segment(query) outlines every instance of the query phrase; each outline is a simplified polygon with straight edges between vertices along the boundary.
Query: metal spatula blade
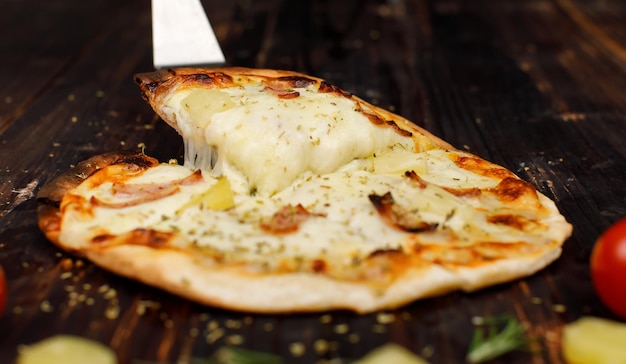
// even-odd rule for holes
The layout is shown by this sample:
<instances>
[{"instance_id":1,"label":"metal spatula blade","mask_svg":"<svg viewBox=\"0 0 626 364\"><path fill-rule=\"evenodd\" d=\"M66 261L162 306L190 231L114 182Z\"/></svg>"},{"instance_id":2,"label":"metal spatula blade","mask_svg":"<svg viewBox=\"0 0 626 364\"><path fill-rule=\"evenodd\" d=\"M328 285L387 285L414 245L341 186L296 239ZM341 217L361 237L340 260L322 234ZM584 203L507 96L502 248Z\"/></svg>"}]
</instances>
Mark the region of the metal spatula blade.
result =
<instances>
[{"instance_id":1,"label":"metal spatula blade","mask_svg":"<svg viewBox=\"0 0 626 364\"><path fill-rule=\"evenodd\" d=\"M153 61L154 67L158 69L169 67L211 65L220 65L225 63L225 58L204 10L199 0L152 0Z\"/></svg>"}]
</instances>

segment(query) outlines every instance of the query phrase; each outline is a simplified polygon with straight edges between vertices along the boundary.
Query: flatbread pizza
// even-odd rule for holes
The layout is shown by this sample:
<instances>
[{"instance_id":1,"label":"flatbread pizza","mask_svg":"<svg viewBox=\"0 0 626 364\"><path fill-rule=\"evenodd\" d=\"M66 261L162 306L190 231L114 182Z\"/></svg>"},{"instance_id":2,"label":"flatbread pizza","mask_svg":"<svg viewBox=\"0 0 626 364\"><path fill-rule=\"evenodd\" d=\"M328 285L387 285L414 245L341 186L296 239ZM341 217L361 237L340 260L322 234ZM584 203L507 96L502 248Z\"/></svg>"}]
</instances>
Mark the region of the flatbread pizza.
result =
<instances>
[{"instance_id":1,"label":"flatbread pizza","mask_svg":"<svg viewBox=\"0 0 626 364\"><path fill-rule=\"evenodd\" d=\"M105 269L207 305L244 312L271 313L309 312L344 309L362 313L395 308L423 298L458 290L471 291L531 275L557 259L572 229L551 200L507 169L454 147L402 117L375 106L319 78L288 71L239 68L181 68L135 75L143 96L159 116L182 136L185 151L183 161L159 161L142 153L116 152L90 157L39 190L39 226L49 240L62 249L85 257Z\"/></svg>"}]
</instances>

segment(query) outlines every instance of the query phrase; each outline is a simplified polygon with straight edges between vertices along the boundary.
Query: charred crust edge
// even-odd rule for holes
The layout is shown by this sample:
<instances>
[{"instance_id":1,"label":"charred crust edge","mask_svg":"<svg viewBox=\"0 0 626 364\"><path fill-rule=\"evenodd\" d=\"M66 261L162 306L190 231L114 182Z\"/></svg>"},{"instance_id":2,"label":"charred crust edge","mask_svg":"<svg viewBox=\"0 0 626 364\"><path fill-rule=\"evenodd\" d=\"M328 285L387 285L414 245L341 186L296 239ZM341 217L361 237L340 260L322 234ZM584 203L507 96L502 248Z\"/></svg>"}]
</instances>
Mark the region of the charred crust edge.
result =
<instances>
[{"instance_id":1,"label":"charred crust edge","mask_svg":"<svg viewBox=\"0 0 626 364\"><path fill-rule=\"evenodd\" d=\"M281 76L283 77L278 77L276 80L280 82L283 82L289 85L290 87L295 88L305 88L311 85L316 83L316 80L310 78L298 76Z\"/></svg>"},{"instance_id":2,"label":"charred crust edge","mask_svg":"<svg viewBox=\"0 0 626 364\"><path fill-rule=\"evenodd\" d=\"M353 94L349 92L345 91L338 87L325 81L321 81L320 85L318 89L319 92L330 93L337 93L345 97L350 98L354 95Z\"/></svg>"},{"instance_id":3,"label":"charred crust edge","mask_svg":"<svg viewBox=\"0 0 626 364\"><path fill-rule=\"evenodd\" d=\"M156 163L155 160L140 153L113 152L94 156L78 163L75 168L70 169L55 178L43 186L38 192L36 198L37 202L42 205L58 207L64 195L70 190L76 187L95 172L110 165L119 164L129 164L134 165L142 169L148 168Z\"/></svg>"}]
</instances>

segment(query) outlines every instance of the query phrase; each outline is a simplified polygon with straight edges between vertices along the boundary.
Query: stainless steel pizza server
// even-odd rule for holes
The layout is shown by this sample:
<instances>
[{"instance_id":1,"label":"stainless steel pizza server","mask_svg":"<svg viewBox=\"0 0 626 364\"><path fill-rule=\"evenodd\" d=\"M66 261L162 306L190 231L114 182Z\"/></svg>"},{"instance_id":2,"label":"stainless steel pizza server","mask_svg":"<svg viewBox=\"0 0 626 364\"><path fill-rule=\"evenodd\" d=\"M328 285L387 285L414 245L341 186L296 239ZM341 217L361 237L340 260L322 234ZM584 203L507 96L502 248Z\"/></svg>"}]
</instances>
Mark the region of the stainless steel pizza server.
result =
<instances>
[{"instance_id":1,"label":"stainless steel pizza server","mask_svg":"<svg viewBox=\"0 0 626 364\"><path fill-rule=\"evenodd\" d=\"M151 4L152 9L153 63L156 69L171 67L221 65L225 64L225 58L200 0L152 0Z\"/></svg>"}]
</instances>

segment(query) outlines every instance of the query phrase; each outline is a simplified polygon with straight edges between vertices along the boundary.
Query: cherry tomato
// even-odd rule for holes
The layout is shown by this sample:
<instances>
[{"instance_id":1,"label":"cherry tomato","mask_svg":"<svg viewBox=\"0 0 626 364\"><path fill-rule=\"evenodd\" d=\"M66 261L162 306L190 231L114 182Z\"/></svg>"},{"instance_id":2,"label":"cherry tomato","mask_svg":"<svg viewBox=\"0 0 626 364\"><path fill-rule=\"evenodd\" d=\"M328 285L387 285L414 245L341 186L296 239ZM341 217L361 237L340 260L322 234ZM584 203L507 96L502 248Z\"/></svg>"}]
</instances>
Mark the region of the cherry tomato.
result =
<instances>
[{"instance_id":1,"label":"cherry tomato","mask_svg":"<svg viewBox=\"0 0 626 364\"><path fill-rule=\"evenodd\" d=\"M0 267L0 317L3 313L6 301L7 292L5 275L3 270L1 266Z\"/></svg>"},{"instance_id":2,"label":"cherry tomato","mask_svg":"<svg viewBox=\"0 0 626 364\"><path fill-rule=\"evenodd\" d=\"M591 267L591 277L596 291L603 302L609 309L622 318L626 318L626 218L623 218L610 227L598 238L592 252L590 265Z\"/></svg>"}]
</instances>

